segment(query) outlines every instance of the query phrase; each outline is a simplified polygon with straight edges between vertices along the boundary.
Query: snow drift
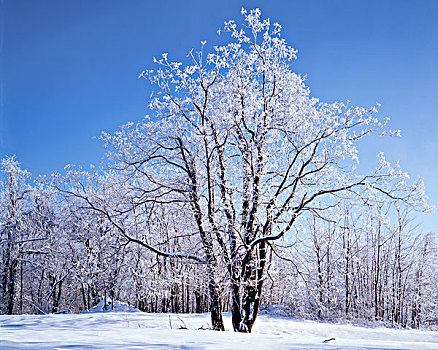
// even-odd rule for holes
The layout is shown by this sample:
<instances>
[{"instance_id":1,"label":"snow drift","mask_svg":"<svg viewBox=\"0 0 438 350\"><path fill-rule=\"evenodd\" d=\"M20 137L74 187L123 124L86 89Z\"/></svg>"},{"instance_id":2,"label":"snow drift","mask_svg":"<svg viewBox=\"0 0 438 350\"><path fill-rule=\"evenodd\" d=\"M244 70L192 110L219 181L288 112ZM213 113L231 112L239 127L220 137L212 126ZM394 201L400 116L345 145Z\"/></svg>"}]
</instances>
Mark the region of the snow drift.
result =
<instances>
[{"instance_id":1,"label":"snow drift","mask_svg":"<svg viewBox=\"0 0 438 350\"><path fill-rule=\"evenodd\" d=\"M91 313L114 312L141 312L140 310L124 302L123 302L116 300L114 301L109 298L104 298L95 306L86 311L81 312L83 313L87 313L91 312Z\"/></svg>"}]
</instances>

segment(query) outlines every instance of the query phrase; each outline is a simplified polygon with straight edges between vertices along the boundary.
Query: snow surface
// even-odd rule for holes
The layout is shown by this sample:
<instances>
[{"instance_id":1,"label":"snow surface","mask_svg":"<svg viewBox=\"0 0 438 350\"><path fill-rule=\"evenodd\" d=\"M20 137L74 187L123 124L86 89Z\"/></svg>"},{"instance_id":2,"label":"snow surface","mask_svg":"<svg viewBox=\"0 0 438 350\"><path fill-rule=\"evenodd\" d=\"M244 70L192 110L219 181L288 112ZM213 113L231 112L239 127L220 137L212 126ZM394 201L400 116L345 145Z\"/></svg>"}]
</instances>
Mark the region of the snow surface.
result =
<instances>
[{"instance_id":1,"label":"snow surface","mask_svg":"<svg viewBox=\"0 0 438 350\"><path fill-rule=\"evenodd\" d=\"M117 300L113 301L109 298L105 298L107 300L103 299L95 306L86 311L83 311L83 313L94 312L141 312L140 310L126 303Z\"/></svg>"},{"instance_id":2,"label":"snow surface","mask_svg":"<svg viewBox=\"0 0 438 350\"><path fill-rule=\"evenodd\" d=\"M263 308L259 311L259 315L262 315L267 314L271 316L286 317L290 316L292 314L292 310L285 306L280 304L273 304L269 306L264 308Z\"/></svg>"},{"instance_id":3,"label":"snow surface","mask_svg":"<svg viewBox=\"0 0 438 350\"><path fill-rule=\"evenodd\" d=\"M275 317L268 314L259 316L257 320L252 334L241 334L231 331L231 314L224 314L227 332L218 332L207 330L197 330L202 326L206 327L210 321L209 314L151 314L139 312L130 313L120 312L65 314L0 316L0 349L7 349L216 349L273 349L277 350L284 349L438 349L438 332L411 330L401 330L381 328L370 328L291 319ZM330 338L337 338L327 343L322 342ZM189 329L178 329L183 325Z\"/></svg>"}]
</instances>

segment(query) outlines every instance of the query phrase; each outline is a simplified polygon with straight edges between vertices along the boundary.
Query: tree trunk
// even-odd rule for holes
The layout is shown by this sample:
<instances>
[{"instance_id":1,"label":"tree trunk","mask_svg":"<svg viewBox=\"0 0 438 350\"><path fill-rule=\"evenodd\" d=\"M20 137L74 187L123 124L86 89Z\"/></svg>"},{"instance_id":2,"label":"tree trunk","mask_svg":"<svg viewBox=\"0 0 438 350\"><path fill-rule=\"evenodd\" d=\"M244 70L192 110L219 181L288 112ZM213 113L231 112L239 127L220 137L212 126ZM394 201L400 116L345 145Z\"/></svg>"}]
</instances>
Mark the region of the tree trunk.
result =
<instances>
[{"instance_id":1,"label":"tree trunk","mask_svg":"<svg viewBox=\"0 0 438 350\"><path fill-rule=\"evenodd\" d=\"M207 266L209 277L209 285L210 307L212 327L213 330L221 331L225 331L222 315L222 308L221 299L218 286L214 278L213 266L209 263Z\"/></svg>"},{"instance_id":2,"label":"tree trunk","mask_svg":"<svg viewBox=\"0 0 438 350\"><path fill-rule=\"evenodd\" d=\"M232 282L231 299L232 324L235 332L239 332L241 320L242 319L241 315L240 304L240 293L239 286L238 282L233 280Z\"/></svg>"},{"instance_id":3,"label":"tree trunk","mask_svg":"<svg viewBox=\"0 0 438 350\"><path fill-rule=\"evenodd\" d=\"M258 256L251 256L249 264L245 269L243 291L241 302L239 296L239 287L237 283L232 283L232 320L234 330L238 332L251 333L253 326L258 314L262 293L263 281L263 276L266 263L266 243L262 242L256 251ZM256 267L253 263L257 263ZM253 264L251 267L251 261Z\"/></svg>"},{"instance_id":4,"label":"tree trunk","mask_svg":"<svg viewBox=\"0 0 438 350\"><path fill-rule=\"evenodd\" d=\"M9 277L7 285L8 285L7 296L7 314L12 316L14 304L15 284L15 276L16 270L17 260L13 260L11 263L9 271Z\"/></svg>"}]
</instances>

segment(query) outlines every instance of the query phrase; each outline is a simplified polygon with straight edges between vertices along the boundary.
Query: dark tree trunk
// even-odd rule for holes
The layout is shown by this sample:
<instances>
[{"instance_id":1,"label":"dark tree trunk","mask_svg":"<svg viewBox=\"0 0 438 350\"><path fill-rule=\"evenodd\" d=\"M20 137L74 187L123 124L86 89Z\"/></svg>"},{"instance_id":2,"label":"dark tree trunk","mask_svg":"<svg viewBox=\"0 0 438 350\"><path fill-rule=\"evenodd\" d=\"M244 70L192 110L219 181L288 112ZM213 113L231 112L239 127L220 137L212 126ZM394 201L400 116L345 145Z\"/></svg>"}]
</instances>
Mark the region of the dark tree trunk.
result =
<instances>
[{"instance_id":1,"label":"dark tree trunk","mask_svg":"<svg viewBox=\"0 0 438 350\"><path fill-rule=\"evenodd\" d=\"M2 302L5 302L5 311L8 315L12 315L14 305L15 283L17 261L13 255L13 250L15 246L15 228L7 229L7 245L5 250L4 263L4 268L2 272L2 292L4 299Z\"/></svg>"},{"instance_id":2,"label":"dark tree trunk","mask_svg":"<svg viewBox=\"0 0 438 350\"><path fill-rule=\"evenodd\" d=\"M56 296L56 291L54 291L53 300L52 314L58 311L59 311L59 305L61 297L62 288L63 280L61 280L58 285L58 293Z\"/></svg>"},{"instance_id":3,"label":"dark tree trunk","mask_svg":"<svg viewBox=\"0 0 438 350\"><path fill-rule=\"evenodd\" d=\"M85 292L85 287L83 281L81 284L82 299L83 299L84 310L88 310L89 308L87 304L87 300Z\"/></svg>"},{"instance_id":4,"label":"dark tree trunk","mask_svg":"<svg viewBox=\"0 0 438 350\"><path fill-rule=\"evenodd\" d=\"M266 243L262 242L256 251L258 254L254 256L255 254L250 257L252 263L248 263L245 269L243 284L243 293L240 301L239 286L236 282L232 284L232 319L233 327L236 332L251 333L253 326L258 314L262 294L263 282L263 276L266 264Z\"/></svg>"},{"instance_id":5,"label":"dark tree trunk","mask_svg":"<svg viewBox=\"0 0 438 350\"><path fill-rule=\"evenodd\" d=\"M239 286L237 281L233 281L232 286L231 296L232 300L231 301L232 323L234 331L239 332L241 320L242 319L241 315L240 306L240 297Z\"/></svg>"},{"instance_id":6,"label":"dark tree trunk","mask_svg":"<svg viewBox=\"0 0 438 350\"><path fill-rule=\"evenodd\" d=\"M17 260L13 260L10 266L9 273L7 297L7 314L12 316L14 304L15 286L16 268L17 264Z\"/></svg>"},{"instance_id":7,"label":"dark tree trunk","mask_svg":"<svg viewBox=\"0 0 438 350\"><path fill-rule=\"evenodd\" d=\"M202 299L200 291L196 290L195 291L195 313L202 313Z\"/></svg>"}]
</instances>

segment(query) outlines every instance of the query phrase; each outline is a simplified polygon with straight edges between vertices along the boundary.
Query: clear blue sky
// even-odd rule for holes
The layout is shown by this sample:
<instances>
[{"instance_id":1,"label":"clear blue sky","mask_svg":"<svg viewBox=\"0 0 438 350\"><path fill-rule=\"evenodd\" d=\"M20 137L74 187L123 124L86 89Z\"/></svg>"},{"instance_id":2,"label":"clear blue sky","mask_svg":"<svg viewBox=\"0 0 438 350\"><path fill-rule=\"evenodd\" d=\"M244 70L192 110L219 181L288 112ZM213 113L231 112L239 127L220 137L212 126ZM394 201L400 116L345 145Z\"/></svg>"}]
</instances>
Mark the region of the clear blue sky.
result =
<instances>
[{"instance_id":1,"label":"clear blue sky","mask_svg":"<svg viewBox=\"0 0 438 350\"><path fill-rule=\"evenodd\" d=\"M105 150L95 138L102 130L112 131L125 122L142 118L147 112L148 85L136 77L144 68L153 67L152 57L168 51L171 58L183 58L189 49L198 47L201 39L213 44L219 40L216 33L226 19L240 19L240 8L261 8L263 16L283 24L283 35L292 46L299 50L298 59L294 64L296 71L307 75L312 94L326 101L351 100L354 104L367 106L379 101L382 105L380 116L391 116L391 129L402 129L403 138L399 139L368 141L362 148L363 167L369 169L375 164L375 155L382 149L391 161L399 160L402 166L413 178L424 177L431 204L438 205L438 1L353 1L349 0L251 1L214 1L66 0L0 0L0 114L0 157L15 154L23 167L35 174L42 174L61 169L67 163L86 165L99 162ZM424 219L424 230L438 230L438 213Z\"/></svg>"}]
</instances>

